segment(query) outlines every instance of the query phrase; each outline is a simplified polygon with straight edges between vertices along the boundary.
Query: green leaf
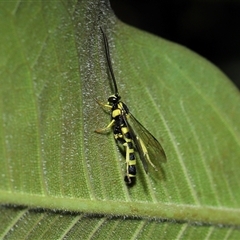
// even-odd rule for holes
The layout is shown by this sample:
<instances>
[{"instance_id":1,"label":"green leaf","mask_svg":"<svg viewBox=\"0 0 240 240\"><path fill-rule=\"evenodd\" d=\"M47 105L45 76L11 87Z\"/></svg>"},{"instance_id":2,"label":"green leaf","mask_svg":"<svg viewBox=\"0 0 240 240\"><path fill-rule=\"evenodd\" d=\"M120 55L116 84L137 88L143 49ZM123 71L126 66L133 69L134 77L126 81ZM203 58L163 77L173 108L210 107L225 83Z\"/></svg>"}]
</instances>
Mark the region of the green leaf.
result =
<instances>
[{"instance_id":1,"label":"green leaf","mask_svg":"<svg viewBox=\"0 0 240 240\"><path fill-rule=\"evenodd\" d=\"M0 142L1 146L0 155L0 239L7 239L137 239L191 239L197 236L201 239L239 239L240 211L239 171L240 165L240 113L239 92L217 68L200 56L181 46L125 25L116 18L110 8L108 1L92 0L70 1L34 1L0 2L0 112ZM106 135L96 134L93 130L106 126L110 121L109 116L96 104L96 99L105 102L112 92L104 50L100 26L104 28L109 41L111 58L120 94L134 115L161 143L167 155L167 161L158 172L151 171L147 176L138 157L136 185L130 188L126 186L123 180L125 172L125 157L117 147L111 133Z\"/></svg>"}]
</instances>

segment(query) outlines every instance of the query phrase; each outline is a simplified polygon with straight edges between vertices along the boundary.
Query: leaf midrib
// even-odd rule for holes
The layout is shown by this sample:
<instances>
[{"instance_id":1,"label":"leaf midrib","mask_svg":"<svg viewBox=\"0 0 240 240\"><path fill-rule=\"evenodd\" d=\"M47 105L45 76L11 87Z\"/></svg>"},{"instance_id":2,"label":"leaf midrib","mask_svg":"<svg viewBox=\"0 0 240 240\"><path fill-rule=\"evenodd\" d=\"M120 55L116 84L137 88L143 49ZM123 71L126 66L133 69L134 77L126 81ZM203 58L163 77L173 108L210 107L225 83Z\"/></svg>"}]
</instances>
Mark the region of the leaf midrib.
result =
<instances>
[{"instance_id":1,"label":"leaf midrib","mask_svg":"<svg viewBox=\"0 0 240 240\"><path fill-rule=\"evenodd\" d=\"M108 214L120 216L126 216L154 218L164 219L178 221L184 221L210 224L235 225L240 225L240 210L232 208L224 207L200 206L196 206L184 204L174 204L143 202L126 202L120 201L98 200L93 200L62 197L55 197L16 193L11 193L4 191L0 191L3 202L7 202L9 204L26 205L32 208L45 208L51 210L59 210L79 212L84 212L93 214Z\"/></svg>"}]
</instances>

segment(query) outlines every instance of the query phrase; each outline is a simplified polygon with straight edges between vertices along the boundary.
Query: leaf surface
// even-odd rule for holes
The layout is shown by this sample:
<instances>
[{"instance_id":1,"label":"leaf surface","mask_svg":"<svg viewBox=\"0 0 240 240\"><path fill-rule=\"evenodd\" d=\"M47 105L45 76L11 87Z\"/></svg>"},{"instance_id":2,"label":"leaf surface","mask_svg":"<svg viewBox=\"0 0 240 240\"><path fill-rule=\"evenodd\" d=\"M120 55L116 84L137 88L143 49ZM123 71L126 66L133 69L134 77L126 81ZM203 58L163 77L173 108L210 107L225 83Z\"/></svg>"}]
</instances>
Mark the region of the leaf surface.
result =
<instances>
[{"instance_id":1,"label":"leaf surface","mask_svg":"<svg viewBox=\"0 0 240 240\"><path fill-rule=\"evenodd\" d=\"M95 239L117 239L122 238L137 239L175 239L179 238L188 239L198 236L202 239L234 239L239 238L240 212L239 205L240 193L239 189L240 147L240 112L239 93L223 73L206 60L182 46L151 35L123 24L112 14L108 1L96 1L36 2L0 2L0 98L0 145L0 201L2 205L0 209L0 238L59 239ZM105 135L97 134L93 130L109 125L110 117L96 102L96 98L104 103L113 92L105 57L100 25L104 28L109 41L112 63L120 94L132 113L161 143L167 155L167 163L161 165L161 169L145 174L141 161L137 162L137 177L135 186L128 188L123 181L125 170L125 157L116 145L111 132Z\"/></svg>"}]
</instances>

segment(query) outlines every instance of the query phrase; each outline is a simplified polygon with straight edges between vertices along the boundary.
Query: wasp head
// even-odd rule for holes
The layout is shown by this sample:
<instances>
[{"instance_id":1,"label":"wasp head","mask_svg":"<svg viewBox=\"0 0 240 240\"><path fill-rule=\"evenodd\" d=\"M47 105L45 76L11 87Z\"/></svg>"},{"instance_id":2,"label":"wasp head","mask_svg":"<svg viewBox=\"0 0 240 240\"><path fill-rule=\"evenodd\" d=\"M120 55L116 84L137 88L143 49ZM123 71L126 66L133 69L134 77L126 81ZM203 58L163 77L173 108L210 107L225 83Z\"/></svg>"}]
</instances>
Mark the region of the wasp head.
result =
<instances>
[{"instance_id":1,"label":"wasp head","mask_svg":"<svg viewBox=\"0 0 240 240\"><path fill-rule=\"evenodd\" d=\"M115 95L111 95L108 99L108 101L109 105L113 105L111 106L118 104L121 98L118 94L113 94Z\"/></svg>"}]
</instances>

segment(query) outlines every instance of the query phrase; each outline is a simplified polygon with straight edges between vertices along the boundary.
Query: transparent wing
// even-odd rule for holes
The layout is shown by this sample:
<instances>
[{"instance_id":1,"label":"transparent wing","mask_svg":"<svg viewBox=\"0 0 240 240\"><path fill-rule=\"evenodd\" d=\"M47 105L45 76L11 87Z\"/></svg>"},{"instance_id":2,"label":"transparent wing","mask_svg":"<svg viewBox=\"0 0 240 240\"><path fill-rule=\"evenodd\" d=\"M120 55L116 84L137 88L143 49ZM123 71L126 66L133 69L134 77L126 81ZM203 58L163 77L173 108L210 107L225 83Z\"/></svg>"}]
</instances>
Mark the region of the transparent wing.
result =
<instances>
[{"instance_id":1,"label":"transparent wing","mask_svg":"<svg viewBox=\"0 0 240 240\"><path fill-rule=\"evenodd\" d=\"M125 120L138 152L139 152L140 158L143 164L145 171L148 172L148 163L154 167L158 168L160 167L160 163L165 163L167 160L166 155L161 145L155 137L137 120L133 115L129 113L128 116L130 116L130 123L126 120Z\"/></svg>"}]
</instances>

